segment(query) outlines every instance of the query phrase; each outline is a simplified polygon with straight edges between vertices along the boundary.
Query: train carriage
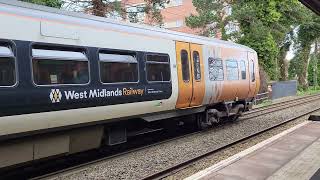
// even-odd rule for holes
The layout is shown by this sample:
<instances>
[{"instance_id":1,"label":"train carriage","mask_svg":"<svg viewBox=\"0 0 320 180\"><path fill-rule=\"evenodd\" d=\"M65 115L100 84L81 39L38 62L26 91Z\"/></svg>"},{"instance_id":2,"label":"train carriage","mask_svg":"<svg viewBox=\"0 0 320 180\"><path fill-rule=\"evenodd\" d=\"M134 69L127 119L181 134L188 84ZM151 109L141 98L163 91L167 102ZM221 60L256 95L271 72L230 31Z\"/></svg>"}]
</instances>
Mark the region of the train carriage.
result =
<instances>
[{"instance_id":1,"label":"train carriage","mask_svg":"<svg viewBox=\"0 0 320 180\"><path fill-rule=\"evenodd\" d=\"M116 22L102 18L19 2L0 0L0 85L0 168L53 156L70 154L100 147L105 144L113 145L125 142L129 132L147 127L151 129L168 123L173 118L181 121L194 120L200 128L216 123L221 119L235 119L243 112L251 108L253 100L259 89L258 59L255 51L245 46L224 41L139 25Z\"/></svg>"}]
</instances>

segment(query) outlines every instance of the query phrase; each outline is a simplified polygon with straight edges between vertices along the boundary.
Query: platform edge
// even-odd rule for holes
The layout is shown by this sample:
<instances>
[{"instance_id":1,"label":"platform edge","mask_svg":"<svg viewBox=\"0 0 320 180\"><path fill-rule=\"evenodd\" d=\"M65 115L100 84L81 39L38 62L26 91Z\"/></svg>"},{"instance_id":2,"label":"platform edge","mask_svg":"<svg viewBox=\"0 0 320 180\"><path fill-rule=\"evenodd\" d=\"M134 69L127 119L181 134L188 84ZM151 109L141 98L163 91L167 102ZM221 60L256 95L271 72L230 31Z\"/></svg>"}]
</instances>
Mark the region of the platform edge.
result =
<instances>
[{"instance_id":1,"label":"platform edge","mask_svg":"<svg viewBox=\"0 0 320 180\"><path fill-rule=\"evenodd\" d=\"M311 121L306 121L302 123L295 126L280 133L253 146L234 155L226 159L221 161L216 164L188 177L183 180L197 180L208 175L217 171L237 161L253 152L258 150L269 144L290 133L297 129L298 129L306 125L307 124L311 123Z\"/></svg>"}]
</instances>

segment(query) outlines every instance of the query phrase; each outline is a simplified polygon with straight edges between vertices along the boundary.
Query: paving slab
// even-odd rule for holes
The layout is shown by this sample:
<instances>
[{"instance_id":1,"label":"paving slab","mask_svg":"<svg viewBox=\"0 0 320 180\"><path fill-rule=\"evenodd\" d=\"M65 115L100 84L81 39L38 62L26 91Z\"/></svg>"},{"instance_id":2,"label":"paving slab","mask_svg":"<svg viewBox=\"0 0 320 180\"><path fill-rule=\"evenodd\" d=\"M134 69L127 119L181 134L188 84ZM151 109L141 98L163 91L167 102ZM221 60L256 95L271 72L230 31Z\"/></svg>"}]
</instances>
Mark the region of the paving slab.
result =
<instances>
[{"instance_id":1,"label":"paving slab","mask_svg":"<svg viewBox=\"0 0 320 180\"><path fill-rule=\"evenodd\" d=\"M270 180L283 180L288 179L293 180L310 179L317 171L320 167L320 122L312 121L308 121L296 126L258 144L225 160L187 178L187 180L192 180L196 179L203 180L221 180L219 179L228 180L261 180L267 179Z\"/></svg>"}]
</instances>

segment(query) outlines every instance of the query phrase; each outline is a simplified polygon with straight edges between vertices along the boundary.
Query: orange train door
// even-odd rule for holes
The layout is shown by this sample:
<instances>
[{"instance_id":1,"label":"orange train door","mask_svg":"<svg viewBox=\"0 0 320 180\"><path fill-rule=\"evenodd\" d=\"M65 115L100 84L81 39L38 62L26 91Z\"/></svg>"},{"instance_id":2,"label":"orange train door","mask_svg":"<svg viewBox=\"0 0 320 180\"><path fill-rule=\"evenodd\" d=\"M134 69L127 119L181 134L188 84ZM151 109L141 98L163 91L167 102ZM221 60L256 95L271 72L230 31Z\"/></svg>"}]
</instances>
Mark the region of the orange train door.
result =
<instances>
[{"instance_id":1,"label":"orange train door","mask_svg":"<svg viewBox=\"0 0 320 180\"><path fill-rule=\"evenodd\" d=\"M191 44L183 42L176 42L177 67L179 88L179 93L176 108L187 108L195 106L200 106L202 103L205 91L203 67L202 50L201 46L196 44Z\"/></svg>"},{"instance_id":2,"label":"orange train door","mask_svg":"<svg viewBox=\"0 0 320 180\"><path fill-rule=\"evenodd\" d=\"M192 69L193 90L193 93L192 100L190 104L191 107L196 106L198 106L202 105L203 100L205 92L204 72L203 58L202 55L202 49L201 45L195 44L190 44L190 49Z\"/></svg>"}]
</instances>

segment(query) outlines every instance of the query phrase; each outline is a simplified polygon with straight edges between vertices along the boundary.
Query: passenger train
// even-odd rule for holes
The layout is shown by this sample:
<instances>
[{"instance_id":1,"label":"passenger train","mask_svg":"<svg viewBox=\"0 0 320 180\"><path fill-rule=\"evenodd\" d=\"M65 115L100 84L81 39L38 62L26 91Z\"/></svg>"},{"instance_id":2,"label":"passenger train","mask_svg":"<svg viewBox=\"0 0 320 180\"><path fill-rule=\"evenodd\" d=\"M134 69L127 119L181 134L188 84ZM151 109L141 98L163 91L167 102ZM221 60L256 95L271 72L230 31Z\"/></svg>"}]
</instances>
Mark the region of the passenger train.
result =
<instances>
[{"instance_id":1,"label":"passenger train","mask_svg":"<svg viewBox=\"0 0 320 180\"><path fill-rule=\"evenodd\" d=\"M135 24L116 22L107 19L14 1L0 0L0 168L2 168L55 156L71 154L97 148L104 145L114 145L126 142L128 136L142 130L171 126L170 122L178 122L193 123L201 128L217 123L222 119L236 119L241 113L250 109L260 86L257 53L252 49L235 43Z\"/></svg>"}]
</instances>

